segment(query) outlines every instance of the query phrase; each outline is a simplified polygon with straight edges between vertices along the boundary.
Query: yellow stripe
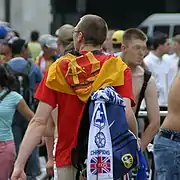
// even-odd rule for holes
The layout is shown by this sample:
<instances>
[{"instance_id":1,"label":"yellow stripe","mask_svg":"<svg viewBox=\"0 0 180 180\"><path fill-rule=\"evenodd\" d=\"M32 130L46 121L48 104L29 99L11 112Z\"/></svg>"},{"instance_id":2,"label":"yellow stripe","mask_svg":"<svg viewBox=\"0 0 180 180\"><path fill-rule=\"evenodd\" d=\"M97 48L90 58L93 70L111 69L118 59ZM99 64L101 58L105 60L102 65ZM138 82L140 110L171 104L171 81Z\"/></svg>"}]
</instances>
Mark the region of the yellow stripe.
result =
<instances>
[{"instance_id":1,"label":"yellow stripe","mask_svg":"<svg viewBox=\"0 0 180 180\"><path fill-rule=\"evenodd\" d=\"M93 73L99 70L100 70L100 61L98 61L92 53L87 53L86 55L88 59L92 65L92 68L91 73Z\"/></svg>"},{"instance_id":2,"label":"yellow stripe","mask_svg":"<svg viewBox=\"0 0 180 180\"><path fill-rule=\"evenodd\" d=\"M82 72L86 73L82 67L78 65L76 57L72 59L68 59L69 61L68 66L68 70L66 74L66 76L69 75L71 75L73 79L73 82L75 85L80 83L79 80L78 74L82 73ZM73 73L69 73L70 69L72 72Z\"/></svg>"},{"instance_id":3,"label":"yellow stripe","mask_svg":"<svg viewBox=\"0 0 180 180\"><path fill-rule=\"evenodd\" d=\"M72 75L73 80L74 84L79 84L79 80L78 76L77 67L78 65L76 60L72 60L74 61L69 62L69 65L71 65ZM71 63L72 63L73 64L71 64Z\"/></svg>"}]
</instances>

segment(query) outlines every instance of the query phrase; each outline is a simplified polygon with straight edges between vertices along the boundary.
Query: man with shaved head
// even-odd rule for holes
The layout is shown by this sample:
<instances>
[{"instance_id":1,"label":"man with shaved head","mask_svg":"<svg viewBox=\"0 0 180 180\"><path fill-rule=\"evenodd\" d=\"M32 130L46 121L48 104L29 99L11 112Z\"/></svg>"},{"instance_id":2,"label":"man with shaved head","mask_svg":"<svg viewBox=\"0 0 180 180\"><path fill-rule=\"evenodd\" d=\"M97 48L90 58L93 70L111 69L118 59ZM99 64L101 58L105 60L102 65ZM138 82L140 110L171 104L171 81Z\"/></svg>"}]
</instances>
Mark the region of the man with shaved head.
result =
<instances>
[{"instance_id":1,"label":"man with shaved head","mask_svg":"<svg viewBox=\"0 0 180 180\"><path fill-rule=\"evenodd\" d=\"M57 120L58 132L58 142L57 142L55 159L58 173L58 179L63 180L75 180L79 179L76 169L72 165L72 150L76 148L79 128L85 106L91 93L105 86L113 86L117 92L123 97L126 104L126 116L129 128L137 136L137 126L135 117L133 112L131 106L135 105L132 87L132 77L130 69L127 66L120 58L113 55L107 55L103 53L102 46L106 38L108 29L105 21L101 17L94 15L84 15L73 30L73 38L74 46L77 52L75 53L69 53L63 56L55 62L51 66L38 88L36 94L36 98L40 101L36 112L29 126L21 146L18 157L15 163L14 169L11 180L25 179L24 168L27 160L30 154L37 144L38 144L46 129L48 118L53 109L58 105L58 116ZM100 76L104 78L96 78Z\"/></svg>"}]
</instances>

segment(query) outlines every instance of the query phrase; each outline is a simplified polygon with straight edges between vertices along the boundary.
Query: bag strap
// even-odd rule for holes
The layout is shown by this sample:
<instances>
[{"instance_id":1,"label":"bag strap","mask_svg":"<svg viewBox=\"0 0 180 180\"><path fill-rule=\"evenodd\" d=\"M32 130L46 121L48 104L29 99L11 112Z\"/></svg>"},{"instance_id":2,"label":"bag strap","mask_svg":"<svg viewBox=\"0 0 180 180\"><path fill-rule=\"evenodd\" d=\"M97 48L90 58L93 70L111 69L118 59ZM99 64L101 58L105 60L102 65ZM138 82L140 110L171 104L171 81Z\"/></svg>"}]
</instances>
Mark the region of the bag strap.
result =
<instances>
[{"instance_id":1,"label":"bag strap","mask_svg":"<svg viewBox=\"0 0 180 180\"><path fill-rule=\"evenodd\" d=\"M137 119L138 115L140 109L141 103L144 97L145 93L145 91L147 87L148 82L151 76L151 72L147 70L145 70L144 73L144 81L141 89L139 98L136 110L135 116Z\"/></svg>"},{"instance_id":2,"label":"bag strap","mask_svg":"<svg viewBox=\"0 0 180 180\"><path fill-rule=\"evenodd\" d=\"M29 75L31 66L32 64L32 62L28 60L27 63L27 64L23 72L24 74Z\"/></svg>"},{"instance_id":3,"label":"bag strap","mask_svg":"<svg viewBox=\"0 0 180 180\"><path fill-rule=\"evenodd\" d=\"M86 168L84 164L84 158L87 154L87 149L88 147L84 143L86 140L88 145L89 128L89 106L91 102L91 98L89 98L85 106L82 117L80 123L79 127L77 140L77 144L76 148L72 149L71 154L71 161L73 166L77 169L76 180L80 180L79 179L81 173L82 176L86 174ZM84 148L85 146L85 150Z\"/></svg>"},{"instance_id":4,"label":"bag strap","mask_svg":"<svg viewBox=\"0 0 180 180\"><path fill-rule=\"evenodd\" d=\"M9 89L1 96L0 97L0 103L11 91Z\"/></svg>"},{"instance_id":5,"label":"bag strap","mask_svg":"<svg viewBox=\"0 0 180 180\"><path fill-rule=\"evenodd\" d=\"M4 66L8 73L14 73L13 69L11 67L8 63L4 63Z\"/></svg>"}]
</instances>

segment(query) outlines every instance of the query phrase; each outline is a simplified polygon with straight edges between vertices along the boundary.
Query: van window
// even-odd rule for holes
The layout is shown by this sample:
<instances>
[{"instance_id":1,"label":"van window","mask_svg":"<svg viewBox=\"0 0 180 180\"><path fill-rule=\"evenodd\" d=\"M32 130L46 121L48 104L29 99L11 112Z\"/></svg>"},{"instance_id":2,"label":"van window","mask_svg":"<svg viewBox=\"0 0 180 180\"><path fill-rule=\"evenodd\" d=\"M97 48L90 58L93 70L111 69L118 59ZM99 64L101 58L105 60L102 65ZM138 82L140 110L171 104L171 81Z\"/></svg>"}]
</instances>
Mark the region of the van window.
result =
<instances>
[{"instance_id":1,"label":"van window","mask_svg":"<svg viewBox=\"0 0 180 180\"><path fill-rule=\"evenodd\" d=\"M170 26L154 26L154 28L153 33L157 32L161 32L166 34L169 35Z\"/></svg>"},{"instance_id":2,"label":"van window","mask_svg":"<svg viewBox=\"0 0 180 180\"><path fill-rule=\"evenodd\" d=\"M146 34L147 34L148 28L149 27L144 27L146 26L142 27L139 27L139 29L140 29Z\"/></svg>"},{"instance_id":3,"label":"van window","mask_svg":"<svg viewBox=\"0 0 180 180\"><path fill-rule=\"evenodd\" d=\"M174 26L174 29L173 36L180 34L180 25L178 26Z\"/></svg>"}]
</instances>

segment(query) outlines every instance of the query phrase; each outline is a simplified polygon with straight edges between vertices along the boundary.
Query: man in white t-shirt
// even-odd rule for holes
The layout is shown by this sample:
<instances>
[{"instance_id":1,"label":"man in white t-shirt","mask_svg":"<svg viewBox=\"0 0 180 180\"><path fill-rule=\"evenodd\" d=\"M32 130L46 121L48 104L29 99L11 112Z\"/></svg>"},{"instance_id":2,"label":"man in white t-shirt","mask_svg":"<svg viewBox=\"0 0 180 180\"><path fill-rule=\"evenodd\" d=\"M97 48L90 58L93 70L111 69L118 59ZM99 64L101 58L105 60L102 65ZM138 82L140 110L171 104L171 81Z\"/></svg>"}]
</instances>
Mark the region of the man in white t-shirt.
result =
<instances>
[{"instance_id":1,"label":"man in white t-shirt","mask_svg":"<svg viewBox=\"0 0 180 180\"><path fill-rule=\"evenodd\" d=\"M169 71L170 75L171 79L170 78L171 83L171 85L174 80L179 70L180 66L180 35L176 35L173 39L172 45L172 49L173 53L169 55L168 54L163 56L164 59L169 62L170 68L170 73Z\"/></svg>"},{"instance_id":2,"label":"man in white t-shirt","mask_svg":"<svg viewBox=\"0 0 180 180\"><path fill-rule=\"evenodd\" d=\"M169 88L171 84L170 77L170 70L169 61L163 58L163 55L169 53L170 48L168 38L166 34L158 32L155 35L153 38L153 44L152 42L153 48L154 50L149 52L149 54L144 58L144 62L148 69L152 74L155 79L156 84L157 88L158 96L158 102L160 107L167 107L167 100Z\"/></svg>"}]
</instances>

